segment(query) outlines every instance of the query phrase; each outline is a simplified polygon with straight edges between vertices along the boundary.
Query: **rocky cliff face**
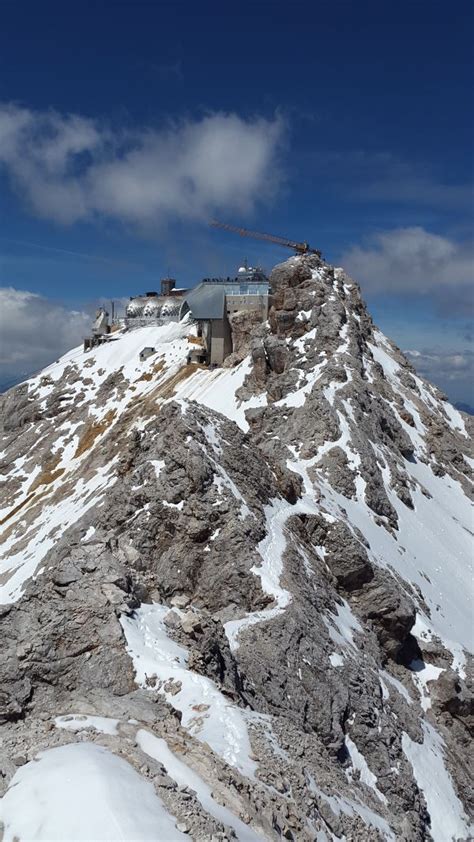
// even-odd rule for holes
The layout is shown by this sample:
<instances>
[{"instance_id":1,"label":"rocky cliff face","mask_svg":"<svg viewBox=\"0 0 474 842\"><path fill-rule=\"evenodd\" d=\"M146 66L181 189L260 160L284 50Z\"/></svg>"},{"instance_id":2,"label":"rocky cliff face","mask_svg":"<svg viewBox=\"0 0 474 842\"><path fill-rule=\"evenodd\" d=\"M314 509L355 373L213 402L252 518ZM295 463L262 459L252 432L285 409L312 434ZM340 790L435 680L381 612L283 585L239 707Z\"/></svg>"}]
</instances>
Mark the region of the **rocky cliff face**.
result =
<instances>
[{"instance_id":1,"label":"rocky cliff face","mask_svg":"<svg viewBox=\"0 0 474 842\"><path fill-rule=\"evenodd\" d=\"M129 331L84 356L79 348L2 398L4 500L2 513L3 555L0 571L0 626L3 648L0 670L0 781L4 794L0 809L6 840L65 836L52 795L56 782L86 758L97 780L108 779L102 806L137 839L156 838L157 815L167 822L161 838L333 840L468 840L470 801L468 765L472 712L467 685L471 628L468 568L471 549L469 419L457 412L435 388L421 379L399 351L374 326L352 279L313 256L292 258L274 269L268 324L256 324L241 314L233 319L234 353L224 369L209 371L185 364L192 324ZM145 791L130 807L116 796L125 769ZM62 793L77 826L83 820L85 789ZM157 354L140 364L138 353L149 344ZM29 825L17 803L31 802ZM40 774L48 789L34 800ZM97 819L83 831L99 838Z\"/></svg>"}]
</instances>

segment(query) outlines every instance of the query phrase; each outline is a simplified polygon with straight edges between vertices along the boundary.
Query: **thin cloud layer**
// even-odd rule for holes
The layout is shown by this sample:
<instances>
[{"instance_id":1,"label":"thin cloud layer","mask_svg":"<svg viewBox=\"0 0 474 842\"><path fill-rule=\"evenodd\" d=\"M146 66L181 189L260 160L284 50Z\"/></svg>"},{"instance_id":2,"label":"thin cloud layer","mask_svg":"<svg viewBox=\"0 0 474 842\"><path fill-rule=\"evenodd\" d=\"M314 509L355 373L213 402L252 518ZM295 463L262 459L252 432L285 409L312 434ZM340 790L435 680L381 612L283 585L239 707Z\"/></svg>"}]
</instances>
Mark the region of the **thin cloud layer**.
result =
<instances>
[{"instance_id":1,"label":"thin cloud layer","mask_svg":"<svg viewBox=\"0 0 474 842\"><path fill-rule=\"evenodd\" d=\"M442 350L438 348L426 348L420 351L416 350L405 350L404 353L420 374L430 381L436 384L449 395L452 401L463 401L473 405L474 401L474 352L469 349L458 349Z\"/></svg>"},{"instance_id":2,"label":"thin cloud layer","mask_svg":"<svg viewBox=\"0 0 474 842\"><path fill-rule=\"evenodd\" d=\"M5 383L16 378L29 375L33 371L39 370L69 349L82 342L83 337L90 332L91 322L91 315L82 311L74 311L34 293L3 286L0 290L0 382Z\"/></svg>"},{"instance_id":3,"label":"thin cloud layer","mask_svg":"<svg viewBox=\"0 0 474 842\"><path fill-rule=\"evenodd\" d=\"M450 315L458 313L465 314L473 305L472 281L474 260L473 244L460 244L446 237L431 233L420 227L409 227L373 234L366 247L356 245L341 256L341 263L361 284L365 292L371 294L414 295L429 295L443 312Z\"/></svg>"},{"instance_id":4,"label":"thin cloud layer","mask_svg":"<svg viewBox=\"0 0 474 842\"><path fill-rule=\"evenodd\" d=\"M464 379L472 376L474 368L474 352L469 349L444 351L437 349L425 349L421 351L415 350L405 350L405 354L421 374L431 380L442 379L449 381Z\"/></svg>"},{"instance_id":5,"label":"thin cloud layer","mask_svg":"<svg viewBox=\"0 0 474 842\"><path fill-rule=\"evenodd\" d=\"M472 183L451 183L441 180L427 164L413 164L390 152L370 154L364 151L354 155L353 160L354 170L358 173L360 182L353 196L356 200L397 203L405 206L423 206L444 211L466 211L472 207Z\"/></svg>"},{"instance_id":6,"label":"thin cloud layer","mask_svg":"<svg viewBox=\"0 0 474 842\"><path fill-rule=\"evenodd\" d=\"M0 107L0 165L4 166L16 190L35 215L65 224L92 219L98 216L147 227L173 219L196 220L227 212L249 213L259 201L269 201L278 189L281 178L278 160L284 129L283 120L258 118L246 120L235 114L214 113L197 120L177 123L160 130L145 128L138 131L114 131L109 127L79 115L62 115L52 111L40 113L8 104Z\"/></svg>"}]
</instances>

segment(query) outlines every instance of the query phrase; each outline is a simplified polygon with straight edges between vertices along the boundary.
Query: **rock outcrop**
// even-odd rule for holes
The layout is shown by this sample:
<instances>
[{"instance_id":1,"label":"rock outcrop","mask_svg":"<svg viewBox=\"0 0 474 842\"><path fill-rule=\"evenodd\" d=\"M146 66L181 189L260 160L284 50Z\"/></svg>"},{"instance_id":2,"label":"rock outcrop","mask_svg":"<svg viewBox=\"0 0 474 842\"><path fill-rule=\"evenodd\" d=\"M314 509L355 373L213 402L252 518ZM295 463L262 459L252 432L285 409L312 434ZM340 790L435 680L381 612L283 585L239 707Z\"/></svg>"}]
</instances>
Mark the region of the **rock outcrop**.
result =
<instances>
[{"instance_id":1,"label":"rock outcrop","mask_svg":"<svg viewBox=\"0 0 474 842\"><path fill-rule=\"evenodd\" d=\"M468 758L472 710L465 680L470 610L466 597L469 538L470 440L462 417L434 387L422 380L396 347L375 328L354 281L314 255L291 259L273 269L268 323L263 325L247 314L233 315L234 353L221 371L206 371L185 364L189 323L156 329L156 355L139 364L140 330L119 334L115 342L84 355L79 349L2 398L4 448L0 472L9 478L3 521L4 556L0 570L0 735L0 785L4 793L20 768L43 752L74 742L97 744L123 758L150 783L181 831L195 839L394 840L467 839L470 804Z\"/></svg>"}]
</instances>

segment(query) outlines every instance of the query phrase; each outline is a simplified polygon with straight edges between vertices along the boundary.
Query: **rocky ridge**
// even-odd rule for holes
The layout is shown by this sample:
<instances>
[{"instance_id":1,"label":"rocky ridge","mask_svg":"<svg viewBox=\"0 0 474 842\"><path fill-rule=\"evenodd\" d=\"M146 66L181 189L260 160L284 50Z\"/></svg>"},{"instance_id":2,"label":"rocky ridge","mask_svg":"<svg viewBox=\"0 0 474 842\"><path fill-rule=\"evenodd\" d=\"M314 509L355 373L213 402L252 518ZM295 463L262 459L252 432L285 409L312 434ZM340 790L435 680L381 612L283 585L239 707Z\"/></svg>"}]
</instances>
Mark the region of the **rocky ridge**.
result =
<instances>
[{"instance_id":1,"label":"rocky ridge","mask_svg":"<svg viewBox=\"0 0 474 842\"><path fill-rule=\"evenodd\" d=\"M128 761L153 787L181 833L197 839L467 839L470 804L468 759L472 712L467 684L470 635L469 578L470 419L453 409L439 391L421 379L400 352L373 326L354 281L315 256L290 259L273 270L268 324L255 324L242 313L233 319L234 353L223 370L211 372L185 365L190 324L134 331L84 357L79 349L2 398L3 471L8 478L3 519L4 558L0 574L0 621L5 650L0 669L1 773L5 795L0 811L8 840L15 832L7 786L40 753L69 744L97 744ZM138 350L150 343L158 354L139 365Z\"/></svg>"}]
</instances>

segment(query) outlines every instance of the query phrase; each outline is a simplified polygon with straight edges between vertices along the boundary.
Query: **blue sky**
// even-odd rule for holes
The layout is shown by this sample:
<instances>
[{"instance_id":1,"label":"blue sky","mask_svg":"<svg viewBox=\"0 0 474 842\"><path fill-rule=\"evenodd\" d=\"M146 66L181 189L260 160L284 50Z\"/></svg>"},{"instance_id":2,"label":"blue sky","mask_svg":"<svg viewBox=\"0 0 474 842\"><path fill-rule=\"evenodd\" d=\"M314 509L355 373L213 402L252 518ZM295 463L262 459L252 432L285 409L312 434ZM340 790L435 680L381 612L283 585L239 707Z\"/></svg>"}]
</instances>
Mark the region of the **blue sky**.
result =
<instances>
[{"instance_id":1,"label":"blue sky","mask_svg":"<svg viewBox=\"0 0 474 842\"><path fill-rule=\"evenodd\" d=\"M474 403L472 392L472 115L472 3L431 1L258 3L120 2L42 3L5 0L2 6L0 51L0 285L7 289L0 366L5 378L58 351L31 312L55 311L77 334L70 308L82 311L98 298L122 297L156 286L157 278L170 272L185 286L205 275L232 272L244 256L269 268L287 255L282 249L207 229L209 215L311 242L331 261L345 266L360 283L376 322L403 348L420 352L416 364L454 399ZM23 332L14 325L27 308L34 348L27 354Z\"/></svg>"}]
</instances>

